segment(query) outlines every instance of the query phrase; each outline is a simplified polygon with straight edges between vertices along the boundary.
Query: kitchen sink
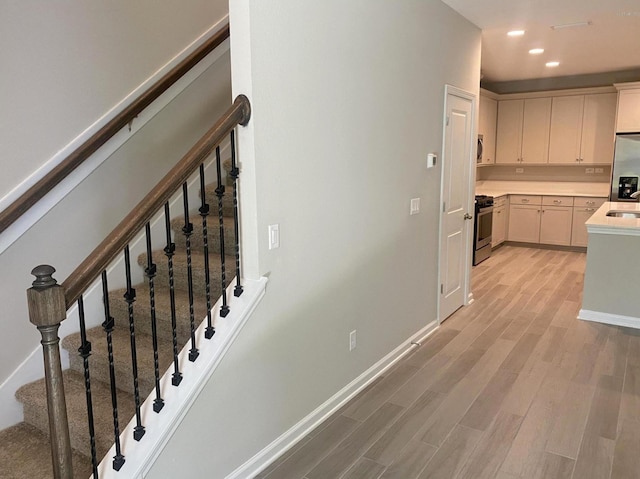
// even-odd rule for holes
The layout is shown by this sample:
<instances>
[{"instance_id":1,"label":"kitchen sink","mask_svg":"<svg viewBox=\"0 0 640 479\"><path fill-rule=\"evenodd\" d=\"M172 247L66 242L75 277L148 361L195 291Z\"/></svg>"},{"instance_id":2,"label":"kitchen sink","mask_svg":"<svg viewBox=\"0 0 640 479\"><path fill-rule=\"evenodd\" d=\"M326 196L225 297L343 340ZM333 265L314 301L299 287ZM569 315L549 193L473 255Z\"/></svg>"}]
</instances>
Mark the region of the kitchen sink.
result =
<instances>
[{"instance_id":1,"label":"kitchen sink","mask_svg":"<svg viewBox=\"0 0 640 479\"><path fill-rule=\"evenodd\" d=\"M611 210L605 214L607 215L605 216L612 217L625 218L629 218L640 219L640 211L621 211Z\"/></svg>"}]
</instances>

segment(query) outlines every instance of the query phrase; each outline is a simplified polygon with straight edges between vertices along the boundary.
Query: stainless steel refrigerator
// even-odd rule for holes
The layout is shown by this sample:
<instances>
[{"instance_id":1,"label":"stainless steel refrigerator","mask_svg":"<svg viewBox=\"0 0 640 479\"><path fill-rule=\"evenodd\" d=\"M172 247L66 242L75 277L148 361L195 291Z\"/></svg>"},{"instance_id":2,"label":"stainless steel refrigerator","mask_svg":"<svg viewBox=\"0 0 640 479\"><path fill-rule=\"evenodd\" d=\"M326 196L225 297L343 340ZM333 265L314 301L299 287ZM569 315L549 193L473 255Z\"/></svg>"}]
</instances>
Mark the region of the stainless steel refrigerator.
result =
<instances>
[{"instance_id":1,"label":"stainless steel refrigerator","mask_svg":"<svg viewBox=\"0 0 640 479\"><path fill-rule=\"evenodd\" d=\"M635 134L617 134L616 136L611 185L610 201L621 202L627 201L634 202L639 200L630 196L639 189L640 167L640 133Z\"/></svg>"}]
</instances>

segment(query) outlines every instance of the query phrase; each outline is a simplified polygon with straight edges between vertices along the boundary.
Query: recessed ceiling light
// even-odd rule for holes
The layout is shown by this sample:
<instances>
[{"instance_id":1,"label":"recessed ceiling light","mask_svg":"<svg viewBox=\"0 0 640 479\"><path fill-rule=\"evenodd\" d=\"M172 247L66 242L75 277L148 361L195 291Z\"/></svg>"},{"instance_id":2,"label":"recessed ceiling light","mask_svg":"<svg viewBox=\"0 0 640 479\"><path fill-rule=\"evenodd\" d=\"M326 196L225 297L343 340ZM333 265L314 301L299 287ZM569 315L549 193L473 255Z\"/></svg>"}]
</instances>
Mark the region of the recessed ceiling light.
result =
<instances>
[{"instance_id":1,"label":"recessed ceiling light","mask_svg":"<svg viewBox=\"0 0 640 479\"><path fill-rule=\"evenodd\" d=\"M557 61L551 61L544 64L548 67L555 67L559 66L560 63Z\"/></svg>"},{"instance_id":2,"label":"recessed ceiling light","mask_svg":"<svg viewBox=\"0 0 640 479\"><path fill-rule=\"evenodd\" d=\"M536 48L529 50L529 53L535 55L541 54L545 51L544 50L543 48Z\"/></svg>"},{"instance_id":3,"label":"recessed ceiling light","mask_svg":"<svg viewBox=\"0 0 640 479\"><path fill-rule=\"evenodd\" d=\"M523 30L512 30L514 31L510 31L506 34L509 36L520 36L524 35L525 31Z\"/></svg>"}]
</instances>

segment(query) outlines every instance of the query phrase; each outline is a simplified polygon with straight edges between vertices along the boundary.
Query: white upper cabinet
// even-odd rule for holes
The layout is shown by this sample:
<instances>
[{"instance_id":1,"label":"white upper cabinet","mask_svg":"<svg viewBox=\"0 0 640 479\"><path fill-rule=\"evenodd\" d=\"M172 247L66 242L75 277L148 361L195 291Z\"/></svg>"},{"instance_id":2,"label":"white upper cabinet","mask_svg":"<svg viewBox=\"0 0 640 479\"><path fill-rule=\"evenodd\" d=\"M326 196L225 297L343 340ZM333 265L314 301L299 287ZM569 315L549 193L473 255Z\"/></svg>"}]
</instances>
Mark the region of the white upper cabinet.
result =
<instances>
[{"instance_id":1,"label":"white upper cabinet","mask_svg":"<svg viewBox=\"0 0 640 479\"><path fill-rule=\"evenodd\" d=\"M637 88L621 89L618 94L618 107L616 127L616 131L620 133L629 133L640 132L640 83L637 83ZM622 87L625 85L615 85L618 87Z\"/></svg>"},{"instance_id":2,"label":"white upper cabinet","mask_svg":"<svg viewBox=\"0 0 640 479\"><path fill-rule=\"evenodd\" d=\"M549 133L551 113L551 98L534 98L530 99L502 100L498 102L497 142L496 155L496 163L547 163L548 159Z\"/></svg>"},{"instance_id":3,"label":"white upper cabinet","mask_svg":"<svg viewBox=\"0 0 640 479\"><path fill-rule=\"evenodd\" d=\"M491 164L495 163L496 147L497 110L497 100L481 94L479 106L479 117L478 134L483 135L483 154L482 163L477 164Z\"/></svg>"},{"instance_id":4,"label":"white upper cabinet","mask_svg":"<svg viewBox=\"0 0 640 479\"><path fill-rule=\"evenodd\" d=\"M549 98L536 98L534 99L526 99L524 105L522 148L521 162L526 163L548 163L548 158L549 138L552 100Z\"/></svg>"},{"instance_id":5,"label":"white upper cabinet","mask_svg":"<svg viewBox=\"0 0 640 479\"><path fill-rule=\"evenodd\" d=\"M521 161L522 130L524 107L524 100L500 100L498 104L497 136L496 157L496 163L516 163Z\"/></svg>"},{"instance_id":6,"label":"white upper cabinet","mask_svg":"<svg viewBox=\"0 0 640 479\"><path fill-rule=\"evenodd\" d=\"M581 151L581 157L583 163L606 163L610 164L613 162L615 135L616 107L616 93L604 93L600 94L585 95L584 110L582 128Z\"/></svg>"},{"instance_id":7,"label":"white upper cabinet","mask_svg":"<svg viewBox=\"0 0 640 479\"><path fill-rule=\"evenodd\" d=\"M616 93L611 93L565 96L554 97L552 105L549 151L549 163L579 164L586 163L611 163L613 156L615 114L616 108Z\"/></svg>"},{"instance_id":8,"label":"white upper cabinet","mask_svg":"<svg viewBox=\"0 0 640 479\"><path fill-rule=\"evenodd\" d=\"M575 96L554 97L552 101L552 109L550 133L549 163L579 163L580 159L580 146L582 130L582 121L584 109L584 95L577 95Z\"/></svg>"}]
</instances>

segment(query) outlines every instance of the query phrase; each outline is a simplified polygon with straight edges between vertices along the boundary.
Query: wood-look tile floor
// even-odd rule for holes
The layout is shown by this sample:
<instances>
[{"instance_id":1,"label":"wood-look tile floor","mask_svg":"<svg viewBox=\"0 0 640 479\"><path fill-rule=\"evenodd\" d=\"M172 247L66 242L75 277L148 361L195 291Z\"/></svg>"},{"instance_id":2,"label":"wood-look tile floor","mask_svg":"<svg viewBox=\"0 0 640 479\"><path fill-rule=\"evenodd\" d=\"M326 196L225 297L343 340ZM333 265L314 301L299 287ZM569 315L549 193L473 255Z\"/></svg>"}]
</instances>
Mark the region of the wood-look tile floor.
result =
<instances>
[{"instance_id":1,"label":"wood-look tile floor","mask_svg":"<svg viewBox=\"0 0 640 479\"><path fill-rule=\"evenodd\" d=\"M605 325L576 319L580 307L586 254L582 253L504 246L473 270L472 283L475 301L450 317L436 333L264 471L258 479L481 479L486 478L509 479L608 479L640 479L640 330Z\"/></svg>"}]
</instances>

